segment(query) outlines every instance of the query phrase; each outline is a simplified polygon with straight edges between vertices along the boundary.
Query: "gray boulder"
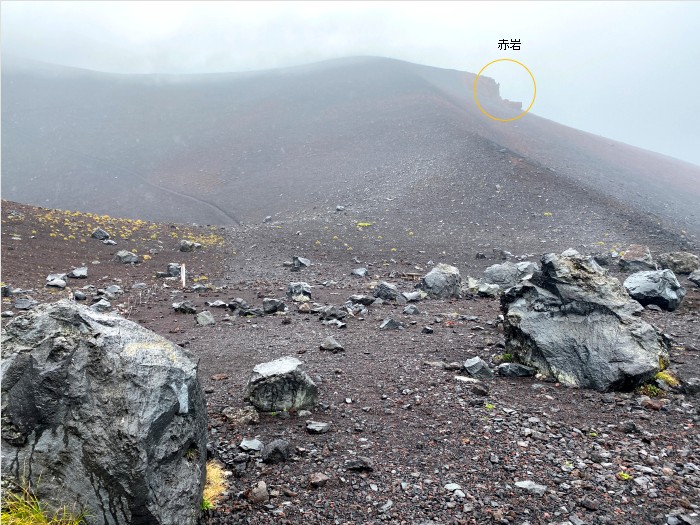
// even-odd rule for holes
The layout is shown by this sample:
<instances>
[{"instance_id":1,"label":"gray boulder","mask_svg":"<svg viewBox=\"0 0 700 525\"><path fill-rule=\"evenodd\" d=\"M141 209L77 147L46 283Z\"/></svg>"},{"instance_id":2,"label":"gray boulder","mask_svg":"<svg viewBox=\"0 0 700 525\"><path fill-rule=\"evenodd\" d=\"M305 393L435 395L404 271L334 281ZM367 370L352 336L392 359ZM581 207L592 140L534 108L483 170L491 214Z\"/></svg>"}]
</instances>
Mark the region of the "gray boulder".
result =
<instances>
[{"instance_id":1,"label":"gray boulder","mask_svg":"<svg viewBox=\"0 0 700 525\"><path fill-rule=\"evenodd\" d=\"M286 310L286 306L283 301L275 298L263 298L263 312L266 314L273 314L277 312L283 312Z\"/></svg>"},{"instance_id":2,"label":"gray boulder","mask_svg":"<svg viewBox=\"0 0 700 525\"><path fill-rule=\"evenodd\" d=\"M531 278L538 269L537 265L531 262L526 261L517 263L508 262L503 263L490 266L484 271L483 278L484 283L497 285L501 288L506 289L516 285L520 281Z\"/></svg>"},{"instance_id":3,"label":"gray boulder","mask_svg":"<svg viewBox=\"0 0 700 525\"><path fill-rule=\"evenodd\" d=\"M668 361L667 344L659 331L636 316L642 309L641 305L630 298L618 280L610 277L592 258L573 254L567 257L548 253L542 257L542 270L531 278L506 291L500 300L505 319L506 352L513 354L523 364L537 368L542 373L555 378L566 385L601 390L630 390L653 376L659 371L660 362Z\"/></svg>"},{"instance_id":4,"label":"gray boulder","mask_svg":"<svg viewBox=\"0 0 700 525\"><path fill-rule=\"evenodd\" d=\"M631 275L624 281L624 286L630 296L644 306L651 305L655 305L665 310L672 311L676 310L685 296L685 289L681 286L673 272L670 270L667 269L663 270L638 272Z\"/></svg>"},{"instance_id":5,"label":"gray boulder","mask_svg":"<svg viewBox=\"0 0 700 525\"><path fill-rule=\"evenodd\" d=\"M191 241L185 239L181 239L179 243L179 248L178 248L180 252L191 252L195 250L195 243Z\"/></svg>"},{"instance_id":6,"label":"gray boulder","mask_svg":"<svg viewBox=\"0 0 700 525\"><path fill-rule=\"evenodd\" d=\"M480 357L475 357L469 359L465 361L463 366L470 375L475 378L485 380L492 379L494 375L493 371L489 367Z\"/></svg>"},{"instance_id":7,"label":"gray boulder","mask_svg":"<svg viewBox=\"0 0 700 525\"><path fill-rule=\"evenodd\" d=\"M315 403L318 390L316 385L302 368L302 362L294 357L288 356L273 361L256 365L245 389L244 399L251 402L258 411L265 412L275 412L293 409L301 410L313 407Z\"/></svg>"},{"instance_id":8,"label":"gray boulder","mask_svg":"<svg viewBox=\"0 0 700 525\"><path fill-rule=\"evenodd\" d=\"M696 270L689 275L688 279L695 284L700 287L700 270Z\"/></svg>"},{"instance_id":9,"label":"gray boulder","mask_svg":"<svg viewBox=\"0 0 700 525\"><path fill-rule=\"evenodd\" d=\"M101 228L97 228L92 232L91 237L92 237L96 239L104 241L110 238L110 234L108 232Z\"/></svg>"},{"instance_id":10,"label":"gray boulder","mask_svg":"<svg viewBox=\"0 0 700 525\"><path fill-rule=\"evenodd\" d=\"M289 458L291 450L289 441L282 439L276 439L264 446L261 452L261 458L264 463L274 464L284 462Z\"/></svg>"},{"instance_id":11,"label":"gray boulder","mask_svg":"<svg viewBox=\"0 0 700 525\"><path fill-rule=\"evenodd\" d=\"M311 286L304 282L291 282L288 286L287 293L286 291L287 296L296 301L306 301L311 298Z\"/></svg>"},{"instance_id":12,"label":"gray boulder","mask_svg":"<svg viewBox=\"0 0 700 525\"><path fill-rule=\"evenodd\" d=\"M443 299L460 296L462 280L458 268L443 263L439 263L426 274L415 287L424 291L429 297Z\"/></svg>"},{"instance_id":13,"label":"gray boulder","mask_svg":"<svg viewBox=\"0 0 700 525\"><path fill-rule=\"evenodd\" d=\"M338 353L339 352L344 351L344 347L332 336L327 336L324 340L320 346L320 349L326 351L330 351L334 353Z\"/></svg>"},{"instance_id":14,"label":"gray boulder","mask_svg":"<svg viewBox=\"0 0 700 525\"><path fill-rule=\"evenodd\" d=\"M661 254L656 258L657 262L662 269L669 269L675 274L690 274L700 268L700 258L696 255L686 252L672 252Z\"/></svg>"},{"instance_id":15,"label":"gray boulder","mask_svg":"<svg viewBox=\"0 0 700 525\"><path fill-rule=\"evenodd\" d=\"M502 376L507 377L528 377L533 376L537 373L537 369L523 365L518 363L513 363L509 362L500 364L497 368L497 373Z\"/></svg>"},{"instance_id":16,"label":"gray boulder","mask_svg":"<svg viewBox=\"0 0 700 525\"><path fill-rule=\"evenodd\" d=\"M139 257L135 254L126 250L119 250L115 255L115 260L124 264L133 263L139 263Z\"/></svg>"},{"instance_id":17,"label":"gray boulder","mask_svg":"<svg viewBox=\"0 0 700 525\"><path fill-rule=\"evenodd\" d=\"M656 270L657 268L652 258L649 248L646 246L636 244L632 244L627 249L619 261L620 270L627 272L635 272L652 270Z\"/></svg>"},{"instance_id":18,"label":"gray boulder","mask_svg":"<svg viewBox=\"0 0 700 525\"><path fill-rule=\"evenodd\" d=\"M477 290L477 295L481 297L496 297L499 295L501 288L499 285L495 284L483 283L479 283Z\"/></svg>"},{"instance_id":19,"label":"gray boulder","mask_svg":"<svg viewBox=\"0 0 700 525\"><path fill-rule=\"evenodd\" d=\"M404 307L403 312L404 314L409 315L417 315L420 313L418 309L415 305L408 305Z\"/></svg>"},{"instance_id":20,"label":"gray boulder","mask_svg":"<svg viewBox=\"0 0 700 525\"><path fill-rule=\"evenodd\" d=\"M166 275L172 277L180 277L181 273L181 265L177 263L172 263L172 262L167 265Z\"/></svg>"},{"instance_id":21,"label":"gray boulder","mask_svg":"<svg viewBox=\"0 0 700 525\"><path fill-rule=\"evenodd\" d=\"M87 278L88 274L88 268L84 266L73 269L67 275L68 277L78 279L82 279Z\"/></svg>"},{"instance_id":22,"label":"gray boulder","mask_svg":"<svg viewBox=\"0 0 700 525\"><path fill-rule=\"evenodd\" d=\"M215 320L211 312L207 311L202 311L196 315L195 319L197 324L201 326L206 326L215 324Z\"/></svg>"},{"instance_id":23,"label":"gray boulder","mask_svg":"<svg viewBox=\"0 0 700 525\"><path fill-rule=\"evenodd\" d=\"M382 281L375 288L373 294L375 298L379 298L385 301L395 301L399 293L398 288L394 285L388 282Z\"/></svg>"},{"instance_id":24,"label":"gray boulder","mask_svg":"<svg viewBox=\"0 0 700 525\"><path fill-rule=\"evenodd\" d=\"M102 524L171 524L196 525L199 515L205 474L207 415L204 398L197 376L197 361L190 353L157 334L121 317L101 314L67 301L41 306L8 324L3 335L2 358L2 476L19 480L26 475L39 500L58 506L75 504L89 513L92 522Z\"/></svg>"},{"instance_id":25,"label":"gray boulder","mask_svg":"<svg viewBox=\"0 0 700 525\"><path fill-rule=\"evenodd\" d=\"M302 257L294 256L293 258L291 271L299 271L303 268L307 268L311 265L311 261L309 259Z\"/></svg>"}]
</instances>

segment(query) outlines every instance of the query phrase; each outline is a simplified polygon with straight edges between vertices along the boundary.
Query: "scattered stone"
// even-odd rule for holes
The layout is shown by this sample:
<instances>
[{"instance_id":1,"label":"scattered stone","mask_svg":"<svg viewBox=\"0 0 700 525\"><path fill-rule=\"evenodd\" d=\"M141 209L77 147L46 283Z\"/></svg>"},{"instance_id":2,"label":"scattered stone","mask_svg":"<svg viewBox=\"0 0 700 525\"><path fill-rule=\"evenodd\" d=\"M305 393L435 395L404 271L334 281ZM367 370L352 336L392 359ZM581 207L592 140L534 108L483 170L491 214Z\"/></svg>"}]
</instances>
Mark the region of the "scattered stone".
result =
<instances>
[{"instance_id":1,"label":"scattered stone","mask_svg":"<svg viewBox=\"0 0 700 525\"><path fill-rule=\"evenodd\" d=\"M80 301L85 300L87 299L87 295L83 292L78 290L73 293L73 295L74 299Z\"/></svg>"},{"instance_id":2,"label":"scattered stone","mask_svg":"<svg viewBox=\"0 0 700 525\"><path fill-rule=\"evenodd\" d=\"M359 277L367 277L368 273L368 269L366 268L359 268L352 270L351 275Z\"/></svg>"},{"instance_id":3,"label":"scattered stone","mask_svg":"<svg viewBox=\"0 0 700 525\"><path fill-rule=\"evenodd\" d=\"M689 274L700 269L700 258L693 254L686 252L672 252L661 254L656 258L657 262L662 269L669 269L675 274Z\"/></svg>"},{"instance_id":4,"label":"scattered stone","mask_svg":"<svg viewBox=\"0 0 700 525\"><path fill-rule=\"evenodd\" d=\"M188 314L197 314L196 309L194 305L189 301L178 302L172 303L173 309L177 312Z\"/></svg>"},{"instance_id":5,"label":"scattered stone","mask_svg":"<svg viewBox=\"0 0 700 525\"><path fill-rule=\"evenodd\" d=\"M403 314L410 315L417 315L420 313L418 309L415 305L407 305L403 310Z\"/></svg>"},{"instance_id":6,"label":"scattered stone","mask_svg":"<svg viewBox=\"0 0 700 525\"><path fill-rule=\"evenodd\" d=\"M311 265L311 261L308 259L303 257L293 256L291 271L299 271L303 268L307 268Z\"/></svg>"},{"instance_id":7,"label":"scattered stone","mask_svg":"<svg viewBox=\"0 0 700 525\"><path fill-rule=\"evenodd\" d=\"M3 317L9 318L14 316L14 312L13 312L9 310L3 310L0 314Z\"/></svg>"},{"instance_id":8,"label":"scattered stone","mask_svg":"<svg viewBox=\"0 0 700 525\"><path fill-rule=\"evenodd\" d=\"M68 273L67 276L71 278L79 279L83 279L88 277L88 269L85 265L81 267L75 268Z\"/></svg>"},{"instance_id":9,"label":"scattered stone","mask_svg":"<svg viewBox=\"0 0 700 525\"><path fill-rule=\"evenodd\" d=\"M261 453L261 458L264 463L274 464L287 461L290 455L290 444L287 440L281 439L276 439L264 446Z\"/></svg>"},{"instance_id":10,"label":"scattered stone","mask_svg":"<svg viewBox=\"0 0 700 525\"><path fill-rule=\"evenodd\" d=\"M302 362L293 357L288 356L273 361L256 365L245 389L244 399L251 402L261 412L272 412L285 411L291 409L308 409L314 406L318 390L316 385L302 368Z\"/></svg>"},{"instance_id":11,"label":"scattered stone","mask_svg":"<svg viewBox=\"0 0 700 525\"><path fill-rule=\"evenodd\" d=\"M452 298L456 298L460 297L462 280L458 268L442 263L440 263L424 276L415 287L425 292L429 297L443 299Z\"/></svg>"},{"instance_id":12,"label":"scattered stone","mask_svg":"<svg viewBox=\"0 0 700 525\"><path fill-rule=\"evenodd\" d=\"M102 240L102 242L103 244L112 246L117 245L117 242L111 239L105 239L107 240Z\"/></svg>"},{"instance_id":13,"label":"scattered stone","mask_svg":"<svg viewBox=\"0 0 700 525\"><path fill-rule=\"evenodd\" d=\"M231 424L244 425L251 424L255 425L259 424L260 420L259 414L255 408L250 406L247 406L239 409L235 409L232 407L227 407L222 410L222 414ZM228 376L224 377L228 379Z\"/></svg>"},{"instance_id":14,"label":"scattered stone","mask_svg":"<svg viewBox=\"0 0 700 525\"><path fill-rule=\"evenodd\" d=\"M330 423L320 422L310 420L306 422L306 428L309 433L314 434L323 434L328 432L330 428Z\"/></svg>"},{"instance_id":15,"label":"scattered stone","mask_svg":"<svg viewBox=\"0 0 700 525\"><path fill-rule=\"evenodd\" d=\"M379 298L385 301L395 301L399 293L398 288L394 285L388 282L382 281L376 287L373 294L375 298Z\"/></svg>"},{"instance_id":16,"label":"scattered stone","mask_svg":"<svg viewBox=\"0 0 700 525\"><path fill-rule=\"evenodd\" d=\"M427 297L428 297L427 293L420 291L416 291L412 292L401 292L401 296L406 299L407 302L417 302Z\"/></svg>"},{"instance_id":17,"label":"scattered stone","mask_svg":"<svg viewBox=\"0 0 700 525\"><path fill-rule=\"evenodd\" d=\"M268 223L272 221L272 216L267 216L263 218L263 223Z\"/></svg>"},{"instance_id":18,"label":"scattered stone","mask_svg":"<svg viewBox=\"0 0 700 525\"><path fill-rule=\"evenodd\" d=\"M363 456L357 456L352 459L346 460L344 464L345 468L348 470L360 472L369 472L373 471L373 463L371 459Z\"/></svg>"},{"instance_id":19,"label":"scattered stone","mask_svg":"<svg viewBox=\"0 0 700 525\"><path fill-rule=\"evenodd\" d=\"M250 503L255 504L261 504L265 503L269 500L270 496L265 482L260 480L255 487L246 492L246 497Z\"/></svg>"},{"instance_id":20,"label":"scattered stone","mask_svg":"<svg viewBox=\"0 0 700 525\"><path fill-rule=\"evenodd\" d=\"M100 314L84 306L66 300L42 306L8 324L3 342L2 393L2 477L31 484L34 495L45 504L63 505L66 501L78 501L91 516L102 516L107 502L120 511L109 516L110 523L121 525L141 522L195 525L199 518L206 457L207 423L206 403L197 376L197 359L177 345L129 320L117 316ZM46 424L65 431L59 440Z\"/></svg>"},{"instance_id":21,"label":"scattered stone","mask_svg":"<svg viewBox=\"0 0 700 525\"><path fill-rule=\"evenodd\" d=\"M477 295L481 297L498 297L501 289L499 285L495 284L483 283L479 283L477 290Z\"/></svg>"},{"instance_id":22,"label":"scattered stone","mask_svg":"<svg viewBox=\"0 0 700 525\"><path fill-rule=\"evenodd\" d=\"M330 351L334 353L337 353L345 350L344 349L343 346L335 340L332 336L327 336L324 340L322 344L320 345L320 349L326 351Z\"/></svg>"},{"instance_id":23,"label":"scattered stone","mask_svg":"<svg viewBox=\"0 0 700 525\"><path fill-rule=\"evenodd\" d=\"M104 291L108 293L108 294L117 295L122 294L123 292L122 288L118 285L109 285Z\"/></svg>"},{"instance_id":24,"label":"scattered stone","mask_svg":"<svg viewBox=\"0 0 700 525\"><path fill-rule=\"evenodd\" d=\"M89 307L98 312L104 312L108 311L111 307L111 303L105 299L101 299Z\"/></svg>"},{"instance_id":25,"label":"scattered stone","mask_svg":"<svg viewBox=\"0 0 700 525\"><path fill-rule=\"evenodd\" d=\"M401 327L400 323L391 318L386 318L388 319L384 319L380 326L380 330L397 330Z\"/></svg>"},{"instance_id":26,"label":"scattered stone","mask_svg":"<svg viewBox=\"0 0 700 525\"><path fill-rule=\"evenodd\" d=\"M547 254L542 257L542 271L507 291L501 301L507 352L512 354L523 364L535 367L546 376L552 376L565 385L602 390L632 389L655 375L659 370L660 361L668 360L668 344L657 329L635 316L643 308L635 301L631 300L618 280L611 277L590 257Z\"/></svg>"},{"instance_id":27,"label":"scattered stone","mask_svg":"<svg viewBox=\"0 0 700 525\"><path fill-rule=\"evenodd\" d=\"M195 243L191 241L185 239L181 239L179 243L179 248L178 248L180 252L191 252L195 250Z\"/></svg>"},{"instance_id":28,"label":"scattered stone","mask_svg":"<svg viewBox=\"0 0 700 525\"><path fill-rule=\"evenodd\" d=\"M288 286L286 294L293 300L297 302L304 302L310 300L311 296L311 286L304 282L291 282Z\"/></svg>"},{"instance_id":29,"label":"scattered stone","mask_svg":"<svg viewBox=\"0 0 700 525\"><path fill-rule=\"evenodd\" d=\"M126 250L119 250L115 255L115 260L124 264L135 263L139 263L139 257L135 254Z\"/></svg>"},{"instance_id":30,"label":"scattered stone","mask_svg":"<svg viewBox=\"0 0 700 525\"><path fill-rule=\"evenodd\" d=\"M700 270L696 270L689 275L688 279L699 287L700 287Z\"/></svg>"},{"instance_id":31,"label":"scattered stone","mask_svg":"<svg viewBox=\"0 0 700 525\"><path fill-rule=\"evenodd\" d=\"M229 307L227 303L221 300L217 300L212 302L207 301L205 304L209 307L218 308L224 308Z\"/></svg>"},{"instance_id":32,"label":"scattered stone","mask_svg":"<svg viewBox=\"0 0 700 525\"><path fill-rule=\"evenodd\" d=\"M374 298L366 295L351 295L348 300L354 304L360 304L366 306L371 305L375 300Z\"/></svg>"},{"instance_id":33,"label":"scattered stone","mask_svg":"<svg viewBox=\"0 0 700 525\"><path fill-rule=\"evenodd\" d=\"M192 285L191 290L194 292L202 292L208 289L208 286L203 284L198 283L194 283L196 284Z\"/></svg>"},{"instance_id":34,"label":"scattered stone","mask_svg":"<svg viewBox=\"0 0 700 525\"><path fill-rule=\"evenodd\" d=\"M61 279L54 279L46 283L46 286L50 287L54 287L62 289L66 287L67 284L65 280Z\"/></svg>"},{"instance_id":35,"label":"scattered stone","mask_svg":"<svg viewBox=\"0 0 700 525\"><path fill-rule=\"evenodd\" d=\"M334 326L340 329L343 329L347 327L347 324L337 319L329 319L331 320L326 320L322 321L322 324L328 326Z\"/></svg>"},{"instance_id":36,"label":"scattered stone","mask_svg":"<svg viewBox=\"0 0 700 525\"><path fill-rule=\"evenodd\" d=\"M215 324L216 322L211 312L205 310L197 314L195 319L197 324L201 326L206 326Z\"/></svg>"},{"instance_id":37,"label":"scattered stone","mask_svg":"<svg viewBox=\"0 0 700 525\"><path fill-rule=\"evenodd\" d=\"M469 359L464 362L464 367L469 374L473 377L483 380L488 380L493 378L494 374L487 364L478 356L473 358Z\"/></svg>"},{"instance_id":38,"label":"scattered stone","mask_svg":"<svg viewBox=\"0 0 700 525\"><path fill-rule=\"evenodd\" d=\"M432 327L428 326L424 326L421 332L425 334L431 334L435 331L434 330Z\"/></svg>"},{"instance_id":39,"label":"scattered stone","mask_svg":"<svg viewBox=\"0 0 700 525\"><path fill-rule=\"evenodd\" d=\"M624 282L624 286L630 296L644 306L652 304L668 311L673 311L677 309L685 296L685 289L681 286L673 272L668 269L663 270L651 271L643 271L631 274Z\"/></svg>"},{"instance_id":40,"label":"scattered stone","mask_svg":"<svg viewBox=\"0 0 700 525\"><path fill-rule=\"evenodd\" d=\"M320 472L316 472L311 474L309 478L309 484L314 488L318 488L322 487L326 485L330 478L326 475Z\"/></svg>"},{"instance_id":41,"label":"scattered stone","mask_svg":"<svg viewBox=\"0 0 700 525\"><path fill-rule=\"evenodd\" d=\"M32 299L24 298L18 298L14 304L14 308L18 310L29 310L40 303Z\"/></svg>"},{"instance_id":42,"label":"scattered stone","mask_svg":"<svg viewBox=\"0 0 700 525\"><path fill-rule=\"evenodd\" d=\"M540 485L530 480L515 482L515 485L519 488L527 492L541 496L544 495L547 488L545 485Z\"/></svg>"},{"instance_id":43,"label":"scattered stone","mask_svg":"<svg viewBox=\"0 0 700 525\"><path fill-rule=\"evenodd\" d=\"M499 375L507 377L529 377L534 376L537 372L536 368L526 366L518 363L513 363L509 362L507 363L503 363L498 366L496 370Z\"/></svg>"},{"instance_id":44,"label":"scattered stone","mask_svg":"<svg viewBox=\"0 0 700 525\"><path fill-rule=\"evenodd\" d=\"M635 272L655 270L657 269L656 265L653 261L649 248L646 246L635 244L631 244L620 259L619 262L620 269L625 272Z\"/></svg>"},{"instance_id":45,"label":"scattered stone","mask_svg":"<svg viewBox=\"0 0 700 525\"><path fill-rule=\"evenodd\" d=\"M264 444L260 440L256 439L252 439L244 438L239 445L240 449L246 452L254 451L255 452L263 450Z\"/></svg>"},{"instance_id":46,"label":"scattered stone","mask_svg":"<svg viewBox=\"0 0 700 525\"><path fill-rule=\"evenodd\" d=\"M92 232L91 237L102 241L106 240L110 238L110 234L106 231L101 228L97 228Z\"/></svg>"},{"instance_id":47,"label":"scattered stone","mask_svg":"<svg viewBox=\"0 0 700 525\"><path fill-rule=\"evenodd\" d=\"M283 301L275 298L263 298L263 312L266 314L273 314L277 312L283 312L286 310L286 306Z\"/></svg>"},{"instance_id":48,"label":"scattered stone","mask_svg":"<svg viewBox=\"0 0 700 525\"><path fill-rule=\"evenodd\" d=\"M55 273L53 274L49 274L46 278L46 282L48 283L52 281L58 281L56 280L66 281L67 279L67 274L63 273Z\"/></svg>"},{"instance_id":49,"label":"scattered stone","mask_svg":"<svg viewBox=\"0 0 700 525\"><path fill-rule=\"evenodd\" d=\"M482 383L476 383L471 386L471 390L475 395L484 396L484 397L489 395L489 391L488 386Z\"/></svg>"}]
</instances>

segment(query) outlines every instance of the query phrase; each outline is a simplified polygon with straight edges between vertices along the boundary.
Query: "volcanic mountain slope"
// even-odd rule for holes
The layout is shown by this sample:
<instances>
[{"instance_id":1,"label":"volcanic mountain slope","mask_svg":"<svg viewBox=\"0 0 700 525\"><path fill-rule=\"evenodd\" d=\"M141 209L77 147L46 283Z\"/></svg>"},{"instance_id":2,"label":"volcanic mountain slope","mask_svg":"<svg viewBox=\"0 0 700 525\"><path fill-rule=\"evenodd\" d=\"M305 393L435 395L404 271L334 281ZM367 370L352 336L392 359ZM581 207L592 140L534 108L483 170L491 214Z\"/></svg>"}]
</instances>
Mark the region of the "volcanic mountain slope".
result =
<instances>
[{"instance_id":1,"label":"volcanic mountain slope","mask_svg":"<svg viewBox=\"0 0 700 525\"><path fill-rule=\"evenodd\" d=\"M304 215L314 208L348 205L363 215L405 215L409 224L435 233L451 222L455 231L463 228L528 244L543 240L533 232L556 227L574 234L568 242L589 244L632 224L637 230L681 243L700 234L700 218L695 211L700 194L700 168L685 163L565 127L530 114L510 125L485 119L470 98L474 75L380 58L352 58L301 67L254 73L183 76L113 75L7 59L2 67L3 197L28 203L165 221L229 224ZM497 84L486 78L479 93L485 104L501 105ZM557 222L541 223L547 213Z\"/></svg>"}]
</instances>

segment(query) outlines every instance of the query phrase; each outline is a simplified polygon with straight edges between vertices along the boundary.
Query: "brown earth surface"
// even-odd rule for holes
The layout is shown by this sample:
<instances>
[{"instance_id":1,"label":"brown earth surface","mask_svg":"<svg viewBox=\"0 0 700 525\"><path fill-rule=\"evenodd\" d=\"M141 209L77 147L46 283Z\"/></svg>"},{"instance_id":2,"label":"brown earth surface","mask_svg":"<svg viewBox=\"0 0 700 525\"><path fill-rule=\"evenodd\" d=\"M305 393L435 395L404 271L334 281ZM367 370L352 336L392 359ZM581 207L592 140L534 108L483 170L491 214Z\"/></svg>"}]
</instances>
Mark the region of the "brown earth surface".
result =
<instances>
[{"instance_id":1,"label":"brown earth surface","mask_svg":"<svg viewBox=\"0 0 700 525\"><path fill-rule=\"evenodd\" d=\"M700 494L700 417L698 399L670 392L659 411L641 406L637 394L583 391L533 379L497 378L488 383L488 396L476 394L459 369L463 360L476 355L493 364L504 351L497 299L426 300L417 304L420 315L403 315L401 305L371 306L365 318L349 318L345 330L326 327L313 315L300 313L284 295L289 281L305 281L312 285L314 302L341 305L352 293L369 293L373 281L388 279L407 292L430 267L429 261L455 263L465 275L479 276L485 267L500 261L493 249L533 255L572 247L589 252L614 248L612 240L601 246L597 233L567 226L563 234L549 234L536 244L528 238L493 241L492 231L472 232L469 241L458 235L421 230L421 223L398 207L372 210L372 202L339 213L327 205L274 219L264 224L221 228L189 225L156 224L38 208L2 201L2 280L40 302L54 301L90 284L99 289L117 283L125 290L111 304L118 312L187 348L199 359L199 372L208 400L211 454L230 472L228 489L214 509L206 512L203 523L350 523L659 524L697 517ZM309 417L295 414L261 415L258 424L237 423L223 415L244 407L243 389L254 365L288 355L299 357L319 387L319 401ZM680 276L689 294L677 312L644 311L643 317L673 337L671 369L683 377L700 376L699 288ZM264 296L286 300L288 313L247 319L227 309L207 308L204 301L229 301L238 296L259 307ZM288 462L267 466L238 448L241 439L257 437L266 444L277 437L290 441L293 452ZM46 275L87 265L87 280L69 279L69 289L58 291L45 287ZM174 313L171 303L185 299L192 301L199 311L209 309L217 320L214 326L197 326L192 315ZM179 280L154 277L171 261L186 264L189 286L182 290ZM631 223L628 231L612 230L618 245L646 237L648 230ZM112 259L121 248L151 257L138 265L120 264ZM266 482L271 498L263 504L253 504L245 494L260 481ZM345 461L358 455L372 459L373 471L358 473L345 469ZM293 255L309 256L314 265L295 274L281 264ZM119 244L110 247L89 236L95 226L103 226ZM328 434L312 435L305 430L307 418L332 424ZM333 335L346 349L335 354L318 350L327 335ZM543 495L531 494L514 484L525 479L547 487ZM379 331L379 323L389 316L405 323L405 330ZM179 239L201 241L202 248L189 254L177 251ZM324 487L313 488L308 480L317 471L331 478ZM674 242L651 239L653 253L674 247ZM368 266L371 278L350 277L350 270ZM14 297L2 299L2 311L14 310ZM195 281L210 287L198 294L190 290ZM458 483L463 494L444 489L447 483ZM138 281L147 284L145 289L131 290ZM421 333L424 325L434 328L431 334ZM478 250L489 258L474 259ZM450 217L443 207L437 213Z\"/></svg>"}]
</instances>

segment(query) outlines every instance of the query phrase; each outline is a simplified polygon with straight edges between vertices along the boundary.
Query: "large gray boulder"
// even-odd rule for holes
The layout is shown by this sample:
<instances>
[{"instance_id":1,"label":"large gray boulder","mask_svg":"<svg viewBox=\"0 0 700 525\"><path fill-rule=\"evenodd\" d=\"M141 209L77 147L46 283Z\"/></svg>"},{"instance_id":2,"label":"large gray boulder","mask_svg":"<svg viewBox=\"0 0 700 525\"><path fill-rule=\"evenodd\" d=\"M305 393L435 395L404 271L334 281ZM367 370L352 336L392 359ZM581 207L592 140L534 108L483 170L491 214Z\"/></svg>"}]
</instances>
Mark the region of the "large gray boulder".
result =
<instances>
[{"instance_id":1,"label":"large gray boulder","mask_svg":"<svg viewBox=\"0 0 700 525\"><path fill-rule=\"evenodd\" d=\"M506 352L513 354L520 363L533 367L567 385L600 390L630 390L653 376L660 370L660 363L668 362L667 343L657 329L636 316L642 309L641 305L631 299L617 279L612 278L590 257L583 257L574 252L567 257L549 253L542 257L542 270L527 280L506 291L501 300L505 320Z\"/></svg>"},{"instance_id":2,"label":"large gray boulder","mask_svg":"<svg viewBox=\"0 0 700 525\"><path fill-rule=\"evenodd\" d=\"M302 362L294 357L288 356L273 361L256 365L245 389L244 399L251 402L258 411L265 412L279 412L294 409L300 410L312 408L315 404L318 391L316 385L302 368Z\"/></svg>"},{"instance_id":3,"label":"large gray boulder","mask_svg":"<svg viewBox=\"0 0 700 525\"><path fill-rule=\"evenodd\" d=\"M504 263L492 265L485 270L483 276L483 282L488 284L497 285L502 289L506 289L516 285L519 282L525 279L529 279L538 269L537 265L531 262L527 262L513 263L509 261Z\"/></svg>"},{"instance_id":4,"label":"large gray boulder","mask_svg":"<svg viewBox=\"0 0 700 525\"><path fill-rule=\"evenodd\" d=\"M379 298L386 301L392 301L396 300L400 292L396 286L388 282L382 281L376 287L373 294L375 298Z\"/></svg>"},{"instance_id":5,"label":"large gray boulder","mask_svg":"<svg viewBox=\"0 0 700 525\"><path fill-rule=\"evenodd\" d=\"M665 310L670 311L676 310L681 303L686 293L685 289L681 286L673 272L670 270L667 269L663 270L638 272L631 275L625 280L623 284L629 295L641 304L645 306L653 304Z\"/></svg>"},{"instance_id":6,"label":"large gray boulder","mask_svg":"<svg viewBox=\"0 0 700 525\"><path fill-rule=\"evenodd\" d=\"M662 269L669 269L675 274L690 274L700 268L700 258L696 255L686 252L672 252L660 254L657 258L657 262Z\"/></svg>"},{"instance_id":7,"label":"large gray boulder","mask_svg":"<svg viewBox=\"0 0 700 525\"><path fill-rule=\"evenodd\" d=\"M619 261L620 270L627 272L633 272L655 270L657 269L656 265L653 260L649 249L647 246L636 244L631 244L623 254Z\"/></svg>"},{"instance_id":8,"label":"large gray boulder","mask_svg":"<svg viewBox=\"0 0 700 525\"><path fill-rule=\"evenodd\" d=\"M458 268L442 263L440 263L424 276L415 287L427 293L429 297L443 299L460 296L462 280Z\"/></svg>"},{"instance_id":9,"label":"large gray boulder","mask_svg":"<svg viewBox=\"0 0 700 525\"><path fill-rule=\"evenodd\" d=\"M99 313L67 301L41 306L8 324L3 333L2 358L2 475L19 480L26 475L39 500L58 506L75 504L89 513L91 524L172 524L195 525L199 516L205 475L207 416L204 398L197 376L197 361L185 350L162 337L124 318Z\"/></svg>"}]
</instances>

